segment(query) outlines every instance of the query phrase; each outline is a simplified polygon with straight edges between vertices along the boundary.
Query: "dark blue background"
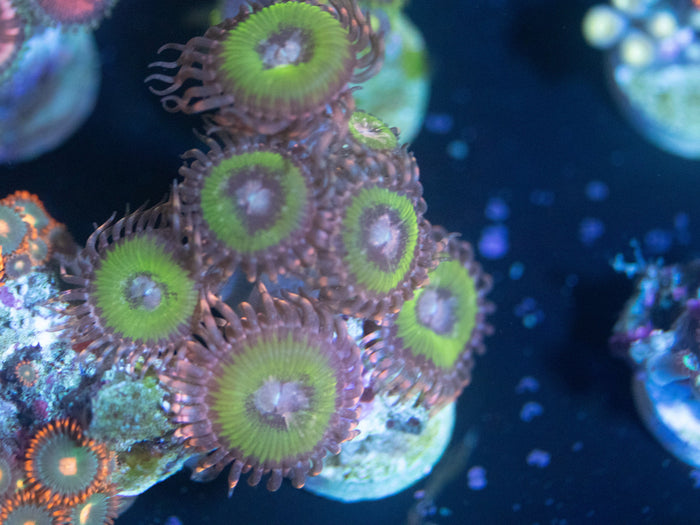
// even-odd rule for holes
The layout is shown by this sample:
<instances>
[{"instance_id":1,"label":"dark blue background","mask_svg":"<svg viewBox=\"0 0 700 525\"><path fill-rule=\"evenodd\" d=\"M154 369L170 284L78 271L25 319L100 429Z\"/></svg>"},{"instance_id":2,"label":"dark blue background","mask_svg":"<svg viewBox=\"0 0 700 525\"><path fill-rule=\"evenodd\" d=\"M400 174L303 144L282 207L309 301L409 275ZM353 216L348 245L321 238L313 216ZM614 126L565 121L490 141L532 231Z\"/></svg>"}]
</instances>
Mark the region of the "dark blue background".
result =
<instances>
[{"instance_id":1,"label":"dark blue background","mask_svg":"<svg viewBox=\"0 0 700 525\"><path fill-rule=\"evenodd\" d=\"M606 342L619 311L633 286L609 267L609 259L653 228L671 229L675 214L688 213L691 235L688 243L675 242L665 260L682 261L698 256L698 238L691 233L700 220L698 164L665 154L644 141L621 117L606 90L602 55L586 47L580 36L580 19L591 2L578 0L413 0L408 13L423 31L430 49L433 88L429 111L453 118L453 126L445 135L424 130L412 146L420 164L430 220L475 242L488 223L483 211L489 198L502 197L509 205L510 253L500 261L484 261L485 268L497 278L491 297L499 309L491 319L496 329L476 367L474 380L460 400L456 437L475 427L480 441L469 463L485 467L489 485L482 491L469 490L465 471L438 496L437 505L451 510L451 515L430 518L436 523L690 523L700 521L700 488L695 490L690 468L668 455L642 427L631 400L627 365L611 357ZM67 224L80 243L113 212L160 200L177 174L180 153L198 145L191 133L197 119L165 113L142 82L160 44L183 41L203 31L187 2L123 0L97 34L103 62L103 84L98 106L86 126L61 148L31 163L0 169L0 194L23 188L39 194L55 217ZM342 505L285 486L275 495L243 485L227 500L224 480L198 485L181 473L141 496L117 524L156 524L176 515L185 525L243 523L404 524L414 489L380 502ZM606 226L604 235L589 247L579 241L579 224L584 217L598 217ZM544 316L538 325L528 330L513 310L526 298L533 298ZM606 202L592 202L584 196L587 182L603 180L611 192ZM527 424L519 419L520 408L530 400L542 404L544 415ZM535 447L551 453L551 464L542 469L526 465L526 456ZM454 139L468 142L469 154L464 160L451 160L445 148ZM537 393L517 394L514 389L523 376L535 377L541 385ZM544 191L555 198L549 207L531 203L532 191ZM517 260L525 266L524 276L516 282L508 277L509 266Z\"/></svg>"}]
</instances>

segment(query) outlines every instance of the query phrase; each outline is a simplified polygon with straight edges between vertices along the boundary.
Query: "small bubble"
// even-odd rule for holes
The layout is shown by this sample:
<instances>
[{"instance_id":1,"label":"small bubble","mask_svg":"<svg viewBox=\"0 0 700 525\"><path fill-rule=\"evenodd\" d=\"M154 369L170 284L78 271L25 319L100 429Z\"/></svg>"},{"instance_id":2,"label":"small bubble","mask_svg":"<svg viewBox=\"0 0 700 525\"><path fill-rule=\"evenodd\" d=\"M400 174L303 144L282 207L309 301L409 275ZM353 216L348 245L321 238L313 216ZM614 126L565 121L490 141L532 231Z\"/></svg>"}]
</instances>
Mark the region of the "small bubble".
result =
<instances>
[{"instance_id":1,"label":"small bubble","mask_svg":"<svg viewBox=\"0 0 700 525\"><path fill-rule=\"evenodd\" d=\"M529 329L535 327L543 321L545 317L544 313L538 306L536 300L530 297L526 297L518 304L514 308L514 314L521 319L524 326Z\"/></svg>"},{"instance_id":2,"label":"small bubble","mask_svg":"<svg viewBox=\"0 0 700 525\"><path fill-rule=\"evenodd\" d=\"M499 259L505 256L509 250L509 233L508 228L502 225L494 225L485 227L482 231L478 244L479 253L485 258L490 259Z\"/></svg>"},{"instance_id":3,"label":"small bubble","mask_svg":"<svg viewBox=\"0 0 700 525\"><path fill-rule=\"evenodd\" d=\"M432 113L427 115L425 122L425 128L430 132L437 134L446 134L450 132L453 126L453 119L451 115L442 113Z\"/></svg>"},{"instance_id":4,"label":"small bubble","mask_svg":"<svg viewBox=\"0 0 700 525\"><path fill-rule=\"evenodd\" d=\"M532 401L524 404L520 412L520 419L525 422L530 422L537 417L543 414L544 410L541 404Z\"/></svg>"},{"instance_id":5,"label":"small bubble","mask_svg":"<svg viewBox=\"0 0 700 525\"><path fill-rule=\"evenodd\" d=\"M599 218L587 217L582 219L579 225L579 239L585 246L590 246L604 234L605 230L604 224Z\"/></svg>"},{"instance_id":6,"label":"small bubble","mask_svg":"<svg viewBox=\"0 0 700 525\"><path fill-rule=\"evenodd\" d=\"M520 262L514 262L509 269L509 277L513 280L519 280L523 276L524 270L524 264Z\"/></svg>"},{"instance_id":7,"label":"small bubble","mask_svg":"<svg viewBox=\"0 0 700 525\"><path fill-rule=\"evenodd\" d=\"M470 468L467 473L468 485L471 490L481 490L487 487L486 471L484 467L479 466L475 466Z\"/></svg>"},{"instance_id":8,"label":"small bubble","mask_svg":"<svg viewBox=\"0 0 700 525\"><path fill-rule=\"evenodd\" d=\"M535 189L530 194L530 202L536 206L549 207L553 205L555 200L555 196L554 192L549 190Z\"/></svg>"},{"instance_id":9,"label":"small bubble","mask_svg":"<svg viewBox=\"0 0 700 525\"><path fill-rule=\"evenodd\" d=\"M672 236L671 232L658 228L648 231L645 235L643 241L646 252L651 255L661 255L666 253L671 248L672 242Z\"/></svg>"},{"instance_id":10,"label":"small bubble","mask_svg":"<svg viewBox=\"0 0 700 525\"><path fill-rule=\"evenodd\" d=\"M689 224L689 217L687 213L683 212L678 212L674 217L674 228L680 230L684 230L688 228Z\"/></svg>"},{"instance_id":11,"label":"small bubble","mask_svg":"<svg viewBox=\"0 0 700 525\"><path fill-rule=\"evenodd\" d=\"M437 507L434 505L430 505L424 509L423 514L424 517L433 516L435 515L437 511Z\"/></svg>"},{"instance_id":12,"label":"small bubble","mask_svg":"<svg viewBox=\"0 0 700 525\"><path fill-rule=\"evenodd\" d=\"M526 315L522 318L522 322L524 327L530 329L535 327L543 321L544 317L544 313L540 311L530 313Z\"/></svg>"},{"instance_id":13,"label":"small bubble","mask_svg":"<svg viewBox=\"0 0 700 525\"><path fill-rule=\"evenodd\" d=\"M600 202L606 200L609 194L609 189L606 183L598 180L593 180L588 183L585 188L585 193L588 199L595 202Z\"/></svg>"},{"instance_id":14,"label":"small bubble","mask_svg":"<svg viewBox=\"0 0 700 525\"><path fill-rule=\"evenodd\" d=\"M454 140L449 142L447 146L447 153L452 159L457 160L464 160L468 156L469 152L469 148L468 144L464 141L460 140Z\"/></svg>"},{"instance_id":15,"label":"small bubble","mask_svg":"<svg viewBox=\"0 0 700 525\"><path fill-rule=\"evenodd\" d=\"M505 200L499 197L493 197L488 200L485 210L485 215L487 219L497 222L504 221L508 219L510 215L510 209Z\"/></svg>"},{"instance_id":16,"label":"small bubble","mask_svg":"<svg viewBox=\"0 0 700 525\"><path fill-rule=\"evenodd\" d=\"M537 303L535 299L531 297L524 297L514 308L514 312L517 317L522 317L527 314L531 312L537 308Z\"/></svg>"},{"instance_id":17,"label":"small bubble","mask_svg":"<svg viewBox=\"0 0 700 525\"><path fill-rule=\"evenodd\" d=\"M537 392L540 387L539 382L534 377L530 376L524 376L519 382L515 390L517 394L521 394L529 392Z\"/></svg>"},{"instance_id":18,"label":"small bubble","mask_svg":"<svg viewBox=\"0 0 700 525\"><path fill-rule=\"evenodd\" d=\"M540 468L544 468L548 466L550 462L551 458L550 453L546 451L539 449L534 449L527 455L526 461L528 465L533 466Z\"/></svg>"}]
</instances>

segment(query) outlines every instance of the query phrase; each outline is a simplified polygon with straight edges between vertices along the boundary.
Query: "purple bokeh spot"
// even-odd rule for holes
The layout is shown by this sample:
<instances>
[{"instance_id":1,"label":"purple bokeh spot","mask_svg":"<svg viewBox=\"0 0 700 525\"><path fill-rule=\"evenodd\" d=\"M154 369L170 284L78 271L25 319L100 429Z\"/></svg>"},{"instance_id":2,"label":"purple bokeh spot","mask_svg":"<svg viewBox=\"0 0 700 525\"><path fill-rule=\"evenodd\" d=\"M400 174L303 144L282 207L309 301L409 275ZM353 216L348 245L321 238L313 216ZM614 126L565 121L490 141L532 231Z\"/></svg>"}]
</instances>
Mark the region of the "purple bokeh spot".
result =
<instances>
[{"instance_id":1,"label":"purple bokeh spot","mask_svg":"<svg viewBox=\"0 0 700 525\"><path fill-rule=\"evenodd\" d=\"M486 205L485 212L486 218L492 221L499 222L507 220L510 215L510 209L505 200L499 197L494 197L489 199Z\"/></svg>"},{"instance_id":2,"label":"purple bokeh spot","mask_svg":"<svg viewBox=\"0 0 700 525\"><path fill-rule=\"evenodd\" d=\"M600 202L606 200L609 194L609 189L606 183L597 180L593 180L588 183L585 188L585 193L588 199L595 202Z\"/></svg>"},{"instance_id":3,"label":"purple bokeh spot","mask_svg":"<svg viewBox=\"0 0 700 525\"><path fill-rule=\"evenodd\" d=\"M590 246L604 234L605 228L604 224L599 218L587 217L582 219L579 225L579 238L582 243L587 246Z\"/></svg>"},{"instance_id":4,"label":"purple bokeh spot","mask_svg":"<svg viewBox=\"0 0 700 525\"><path fill-rule=\"evenodd\" d=\"M517 394L521 394L529 392L537 392L540 387L538 380L531 376L524 376L519 382L515 389Z\"/></svg>"},{"instance_id":5,"label":"purple bokeh spot","mask_svg":"<svg viewBox=\"0 0 700 525\"><path fill-rule=\"evenodd\" d=\"M424 125L428 131L437 134L447 134L452 130L453 124L453 118L450 114L436 113L427 114Z\"/></svg>"},{"instance_id":6,"label":"purple bokeh spot","mask_svg":"<svg viewBox=\"0 0 700 525\"><path fill-rule=\"evenodd\" d=\"M549 207L553 205L555 201L555 195L553 191L540 189L536 189L530 192L530 201L533 205L538 206L545 207Z\"/></svg>"},{"instance_id":7,"label":"purple bokeh spot","mask_svg":"<svg viewBox=\"0 0 700 525\"><path fill-rule=\"evenodd\" d=\"M551 460L551 456L549 452L539 449L533 449L528 455L526 459L527 464L539 468L544 468L549 465Z\"/></svg>"},{"instance_id":8,"label":"purple bokeh spot","mask_svg":"<svg viewBox=\"0 0 700 525\"><path fill-rule=\"evenodd\" d=\"M499 259L505 256L509 250L509 231L507 227L503 225L494 225L485 227L482 231L478 244L479 253L485 258L490 259Z\"/></svg>"},{"instance_id":9,"label":"purple bokeh spot","mask_svg":"<svg viewBox=\"0 0 700 525\"><path fill-rule=\"evenodd\" d=\"M471 490L481 490L486 488L487 484L486 473L486 469L480 466L475 466L470 468L467 473L468 485Z\"/></svg>"},{"instance_id":10,"label":"purple bokeh spot","mask_svg":"<svg viewBox=\"0 0 700 525\"><path fill-rule=\"evenodd\" d=\"M543 414L544 410L541 404L532 401L524 404L520 412L520 419L525 422L530 422L537 417Z\"/></svg>"},{"instance_id":11,"label":"purple bokeh spot","mask_svg":"<svg viewBox=\"0 0 700 525\"><path fill-rule=\"evenodd\" d=\"M644 242L644 247L646 252L651 255L659 255L667 253L672 244L672 236L671 232L658 228L649 231L645 234L643 242Z\"/></svg>"}]
</instances>

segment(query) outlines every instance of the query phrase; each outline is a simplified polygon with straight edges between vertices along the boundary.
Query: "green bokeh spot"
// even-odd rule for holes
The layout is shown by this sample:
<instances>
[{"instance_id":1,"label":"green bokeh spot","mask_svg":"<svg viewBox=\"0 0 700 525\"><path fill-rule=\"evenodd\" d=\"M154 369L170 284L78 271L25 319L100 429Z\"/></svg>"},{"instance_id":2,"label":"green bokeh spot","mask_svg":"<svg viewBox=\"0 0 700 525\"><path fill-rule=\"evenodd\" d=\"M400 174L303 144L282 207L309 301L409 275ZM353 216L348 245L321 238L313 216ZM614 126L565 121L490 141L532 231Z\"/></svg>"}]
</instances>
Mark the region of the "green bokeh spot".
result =
<instances>
[{"instance_id":1,"label":"green bokeh spot","mask_svg":"<svg viewBox=\"0 0 700 525\"><path fill-rule=\"evenodd\" d=\"M194 281L187 271L174 259L173 254L164 247L159 240L147 235L138 235L121 239L109 249L95 273L94 290L93 294L96 305L100 310L104 325L112 330L118 335L151 344L162 342L177 334L180 326L189 324L197 302L197 294ZM144 277L159 285L161 292L161 300L156 308L147 308L129 301L127 292L130 285L136 277Z\"/></svg>"},{"instance_id":2,"label":"green bokeh spot","mask_svg":"<svg viewBox=\"0 0 700 525\"><path fill-rule=\"evenodd\" d=\"M310 452L324 436L336 406L336 381L335 371L328 358L317 342L312 341L313 334L306 335L300 332L283 334L272 332L251 343L230 361L217 370L216 386L211 389L213 422L222 428L221 439L231 448L237 448L243 456L255 458L262 463L269 461L277 462ZM249 409L251 397L270 379L282 382L295 382L304 386L310 394L308 408L296 412L287 429L271 427L259 417L257 411Z\"/></svg>"},{"instance_id":3,"label":"green bokeh spot","mask_svg":"<svg viewBox=\"0 0 700 525\"><path fill-rule=\"evenodd\" d=\"M241 253L251 253L274 246L285 240L301 225L306 214L309 200L307 182L299 168L290 160L279 153L269 152L254 152L240 154L223 160L218 166L214 166L205 181L201 194L201 206L204 219L219 240L231 249ZM245 211L235 200L229 197L229 185L238 177L245 177L255 170L274 176L281 187L283 195L274 196L285 201L277 209L274 224L266 230L248 231Z\"/></svg>"},{"instance_id":4,"label":"green bokeh spot","mask_svg":"<svg viewBox=\"0 0 700 525\"><path fill-rule=\"evenodd\" d=\"M466 269L456 260L442 261L438 267L429 273L429 284L417 291L415 296L404 304L396 320L397 336L403 341L403 345L415 355L423 355L438 367L446 369L454 366L471 337L476 324L476 317L478 310L478 296L474 281ZM439 334L420 322L416 310L423 295L428 291L442 289L450 294L454 302L452 312L454 319L451 333Z\"/></svg>"},{"instance_id":5,"label":"green bokeh spot","mask_svg":"<svg viewBox=\"0 0 700 525\"><path fill-rule=\"evenodd\" d=\"M367 289L379 293L387 293L395 289L404 278L409 270L415 255L419 231L417 215L412 203L406 196L400 195L388 189L376 187L372 188L363 188L353 199L346 212L343 224L343 240L346 253L344 259L356 281ZM393 271L386 271L369 259L365 249L362 234L363 218L376 207L383 207L395 210L406 233L404 250L399 260L395 262Z\"/></svg>"},{"instance_id":6,"label":"green bokeh spot","mask_svg":"<svg viewBox=\"0 0 700 525\"><path fill-rule=\"evenodd\" d=\"M268 111L297 111L301 108L312 108L326 100L328 89L337 89L340 78L342 85L348 81L353 71L346 71L346 64L352 57L352 50L347 31L332 15L317 6L300 2L289 2L272 5L252 14L249 18L232 28L222 44L223 63L221 67L224 78L231 84L235 96L242 97L248 105ZM259 52L264 43L273 36L298 30L306 41L303 51L307 53L307 60L272 67L266 66Z\"/></svg>"}]
</instances>

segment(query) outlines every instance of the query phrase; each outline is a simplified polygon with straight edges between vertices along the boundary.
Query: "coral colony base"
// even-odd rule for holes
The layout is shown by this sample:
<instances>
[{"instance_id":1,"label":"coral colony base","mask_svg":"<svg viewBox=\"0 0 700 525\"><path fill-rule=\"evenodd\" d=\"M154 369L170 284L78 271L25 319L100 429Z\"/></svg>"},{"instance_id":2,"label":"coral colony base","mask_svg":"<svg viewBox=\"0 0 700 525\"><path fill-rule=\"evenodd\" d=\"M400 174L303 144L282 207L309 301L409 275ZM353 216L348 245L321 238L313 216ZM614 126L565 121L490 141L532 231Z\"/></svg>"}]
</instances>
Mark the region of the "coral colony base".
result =
<instances>
[{"instance_id":1,"label":"coral colony base","mask_svg":"<svg viewBox=\"0 0 700 525\"><path fill-rule=\"evenodd\" d=\"M637 0L611 0L610 4L597 4L590 8L583 20L582 29L585 39L591 46L606 51L607 57L606 67L610 89L626 117L640 133L657 146L670 153L692 159L700 159L700 108L698 104L700 89L700 44L697 37L700 32L700 5L697 1Z\"/></svg>"},{"instance_id":2,"label":"coral colony base","mask_svg":"<svg viewBox=\"0 0 700 525\"><path fill-rule=\"evenodd\" d=\"M698 359L698 339L700 319L700 259L684 265L664 265L644 261L638 253L635 262L625 262L620 255L615 262L615 268L637 278L636 292L629 300L615 326L611 342L614 352L629 362L633 370L632 391L637 409L644 423L657 440L671 453L681 460L695 467L700 467L700 406L698 401L700 389L700 363Z\"/></svg>"},{"instance_id":3,"label":"coral colony base","mask_svg":"<svg viewBox=\"0 0 700 525\"><path fill-rule=\"evenodd\" d=\"M296 0L242 5L235 13L185 44L166 44L146 81L167 111L201 115L203 148L186 151L179 179L164 202L108 221L95 229L82 249L76 246L63 226L50 217L37 197L21 191L0 200L0 242L4 275L0 293L2 385L0 389L0 523L113 523L122 497L138 495L189 463L194 480L207 481L226 470L230 495L241 478L275 491L285 481L345 501L380 498L401 490L429 472L450 440L455 400L469 382L476 355L482 353L492 305L486 297L492 282L481 270L468 243L427 221L417 163L394 129L357 108L350 84L362 83L380 70L385 41L354 0ZM61 2L0 2L3 15L33 16L42 23ZM96 23L84 13L68 12L64 24ZM93 2L102 15L112 3Z\"/></svg>"},{"instance_id":4,"label":"coral colony base","mask_svg":"<svg viewBox=\"0 0 700 525\"><path fill-rule=\"evenodd\" d=\"M114 0L92 1L0 0L0 118L3 124L0 128L0 164L30 160L59 146L83 124L94 108L99 88L100 68L98 53L92 31L109 11Z\"/></svg>"}]
</instances>

